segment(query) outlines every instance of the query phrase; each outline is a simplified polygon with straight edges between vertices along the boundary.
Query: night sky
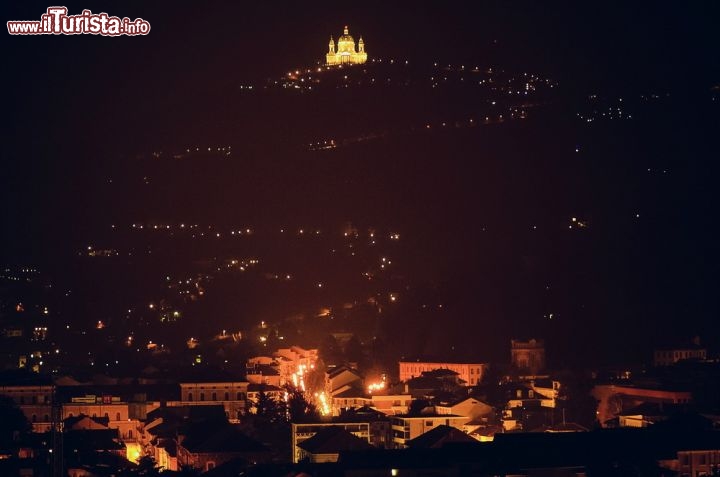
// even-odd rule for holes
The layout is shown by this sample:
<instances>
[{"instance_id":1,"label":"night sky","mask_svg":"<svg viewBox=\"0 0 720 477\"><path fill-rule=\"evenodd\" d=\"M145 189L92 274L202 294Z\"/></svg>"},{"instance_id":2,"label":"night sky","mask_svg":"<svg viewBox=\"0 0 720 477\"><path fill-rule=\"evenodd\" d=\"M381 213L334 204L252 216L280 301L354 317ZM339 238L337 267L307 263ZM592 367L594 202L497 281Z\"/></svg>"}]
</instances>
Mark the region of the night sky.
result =
<instances>
[{"instance_id":1,"label":"night sky","mask_svg":"<svg viewBox=\"0 0 720 477\"><path fill-rule=\"evenodd\" d=\"M446 301L448 338L468 350L485 348L502 357L509 337L544 337L555 346L558 363L600 354L603 361L640 358L653 344L686 340L699 333L716 350L718 338L717 166L720 69L720 7L710 2L394 2L138 2L94 2L65 4L73 15L85 9L149 21L153 29L148 36L110 38L91 36L3 36L3 123L0 151L0 264L30 264L49 271L58 280L76 280L85 271L71 262L76 252L110 225L153 220L196 220L220 224L244 221L266 229L288 222L339 228L347 221L398 228L408 233L406 271ZM323 57L330 34L337 38L344 24L365 40L370 57L406 59L412 64L473 64L521 73L533 72L557 81L559 88L543 111L548 119L506 125L477 134L461 131L453 136L429 136L418 139L389 135L382 142L341 149L320 158L292 148L318 137L348 137L382 123L381 131L424 122L423 109L443 117L467 113L472 102L460 92L443 98L347 91L345 100L336 93L287 99L272 92L246 95L240 86L250 84L259 89L296 68L315 66ZM602 123L591 128L576 121L576 112L587 109L588 95L633 98L656 93L669 99L629 124ZM231 144L243 152L224 165L160 167L137 158L156 150L180 150L192 144ZM47 5L14 1L1 6L3 21L39 19ZM162 189L147 193L108 184L136 176L163 177ZM569 236L564 229L572 216L590 221L585 236ZM430 329L438 323L417 321L419 328Z\"/></svg>"}]
</instances>

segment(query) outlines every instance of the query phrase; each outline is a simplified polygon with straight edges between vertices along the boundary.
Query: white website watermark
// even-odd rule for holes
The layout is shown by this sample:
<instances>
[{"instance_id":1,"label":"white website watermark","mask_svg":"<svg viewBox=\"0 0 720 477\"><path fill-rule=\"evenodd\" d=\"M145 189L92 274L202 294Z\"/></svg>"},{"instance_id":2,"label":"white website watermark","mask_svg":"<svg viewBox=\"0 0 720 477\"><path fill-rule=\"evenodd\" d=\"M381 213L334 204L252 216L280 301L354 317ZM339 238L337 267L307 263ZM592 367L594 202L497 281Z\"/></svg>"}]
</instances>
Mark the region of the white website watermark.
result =
<instances>
[{"instance_id":1,"label":"white website watermark","mask_svg":"<svg viewBox=\"0 0 720 477\"><path fill-rule=\"evenodd\" d=\"M12 35L68 35L87 34L107 36L126 36L147 35L150 31L150 23L140 18L132 20L126 17L122 18L111 16L104 12L95 14L88 9L83 10L81 14L75 15L68 15L68 8L60 6L48 7L39 21L7 21L8 33Z\"/></svg>"}]
</instances>

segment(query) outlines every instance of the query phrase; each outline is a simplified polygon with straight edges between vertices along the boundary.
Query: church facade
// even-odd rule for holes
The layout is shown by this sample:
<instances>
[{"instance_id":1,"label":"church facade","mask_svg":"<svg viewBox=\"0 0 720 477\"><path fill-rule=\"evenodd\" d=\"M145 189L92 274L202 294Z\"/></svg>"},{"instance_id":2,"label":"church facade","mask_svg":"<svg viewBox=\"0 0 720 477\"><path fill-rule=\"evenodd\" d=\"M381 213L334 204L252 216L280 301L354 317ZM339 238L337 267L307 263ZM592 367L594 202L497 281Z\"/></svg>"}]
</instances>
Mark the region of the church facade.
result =
<instances>
[{"instance_id":1,"label":"church facade","mask_svg":"<svg viewBox=\"0 0 720 477\"><path fill-rule=\"evenodd\" d=\"M356 64L364 64L367 60L367 53L365 52L363 39L360 37L356 48L356 44L354 38L350 36L348 27L345 25L343 35L337 40L337 47L331 35L329 43L329 50L326 56L326 65Z\"/></svg>"}]
</instances>

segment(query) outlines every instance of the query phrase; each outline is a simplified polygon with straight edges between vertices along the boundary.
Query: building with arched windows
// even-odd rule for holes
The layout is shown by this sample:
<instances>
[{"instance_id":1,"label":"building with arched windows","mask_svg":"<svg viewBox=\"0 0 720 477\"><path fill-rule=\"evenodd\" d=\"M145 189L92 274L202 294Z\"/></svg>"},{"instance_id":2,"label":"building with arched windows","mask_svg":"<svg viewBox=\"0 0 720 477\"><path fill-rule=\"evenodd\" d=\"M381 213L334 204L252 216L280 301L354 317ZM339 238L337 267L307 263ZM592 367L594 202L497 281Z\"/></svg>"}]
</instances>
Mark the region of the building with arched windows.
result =
<instances>
[{"instance_id":1,"label":"building with arched windows","mask_svg":"<svg viewBox=\"0 0 720 477\"><path fill-rule=\"evenodd\" d=\"M529 341L515 340L511 340L511 364L520 372L525 374L536 375L545 370L545 348L543 340L531 339Z\"/></svg>"},{"instance_id":2,"label":"building with arched windows","mask_svg":"<svg viewBox=\"0 0 720 477\"><path fill-rule=\"evenodd\" d=\"M357 46L354 39L349 33L349 29L345 25L343 35L338 38L337 46L331 35L329 43L329 50L326 56L326 65L355 64L364 64L367 60L367 55L362 37L360 37Z\"/></svg>"}]
</instances>

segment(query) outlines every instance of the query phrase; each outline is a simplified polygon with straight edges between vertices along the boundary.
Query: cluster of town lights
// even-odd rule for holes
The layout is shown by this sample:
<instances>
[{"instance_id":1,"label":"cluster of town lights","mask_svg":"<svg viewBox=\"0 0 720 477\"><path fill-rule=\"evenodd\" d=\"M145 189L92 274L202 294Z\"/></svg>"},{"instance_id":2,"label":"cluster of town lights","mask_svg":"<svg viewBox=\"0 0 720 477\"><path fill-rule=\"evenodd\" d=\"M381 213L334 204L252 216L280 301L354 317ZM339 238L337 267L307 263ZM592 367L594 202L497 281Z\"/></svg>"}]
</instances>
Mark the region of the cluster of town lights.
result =
<instances>
[{"instance_id":1,"label":"cluster of town lights","mask_svg":"<svg viewBox=\"0 0 720 477\"><path fill-rule=\"evenodd\" d=\"M300 364L298 368L297 372L293 373L292 376L293 386L299 389L305 393L306 389L304 378L304 376L308 368L306 364ZM311 364L310 369L315 368Z\"/></svg>"},{"instance_id":2,"label":"cluster of town lights","mask_svg":"<svg viewBox=\"0 0 720 477\"><path fill-rule=\"evenodd\" d=\"M319 404L318 408L323 416L328 416L332 413L330 405L326 394L323 390L322 392L316 393L315 394L316 399Z\"/></svg>"}]
</instances>

